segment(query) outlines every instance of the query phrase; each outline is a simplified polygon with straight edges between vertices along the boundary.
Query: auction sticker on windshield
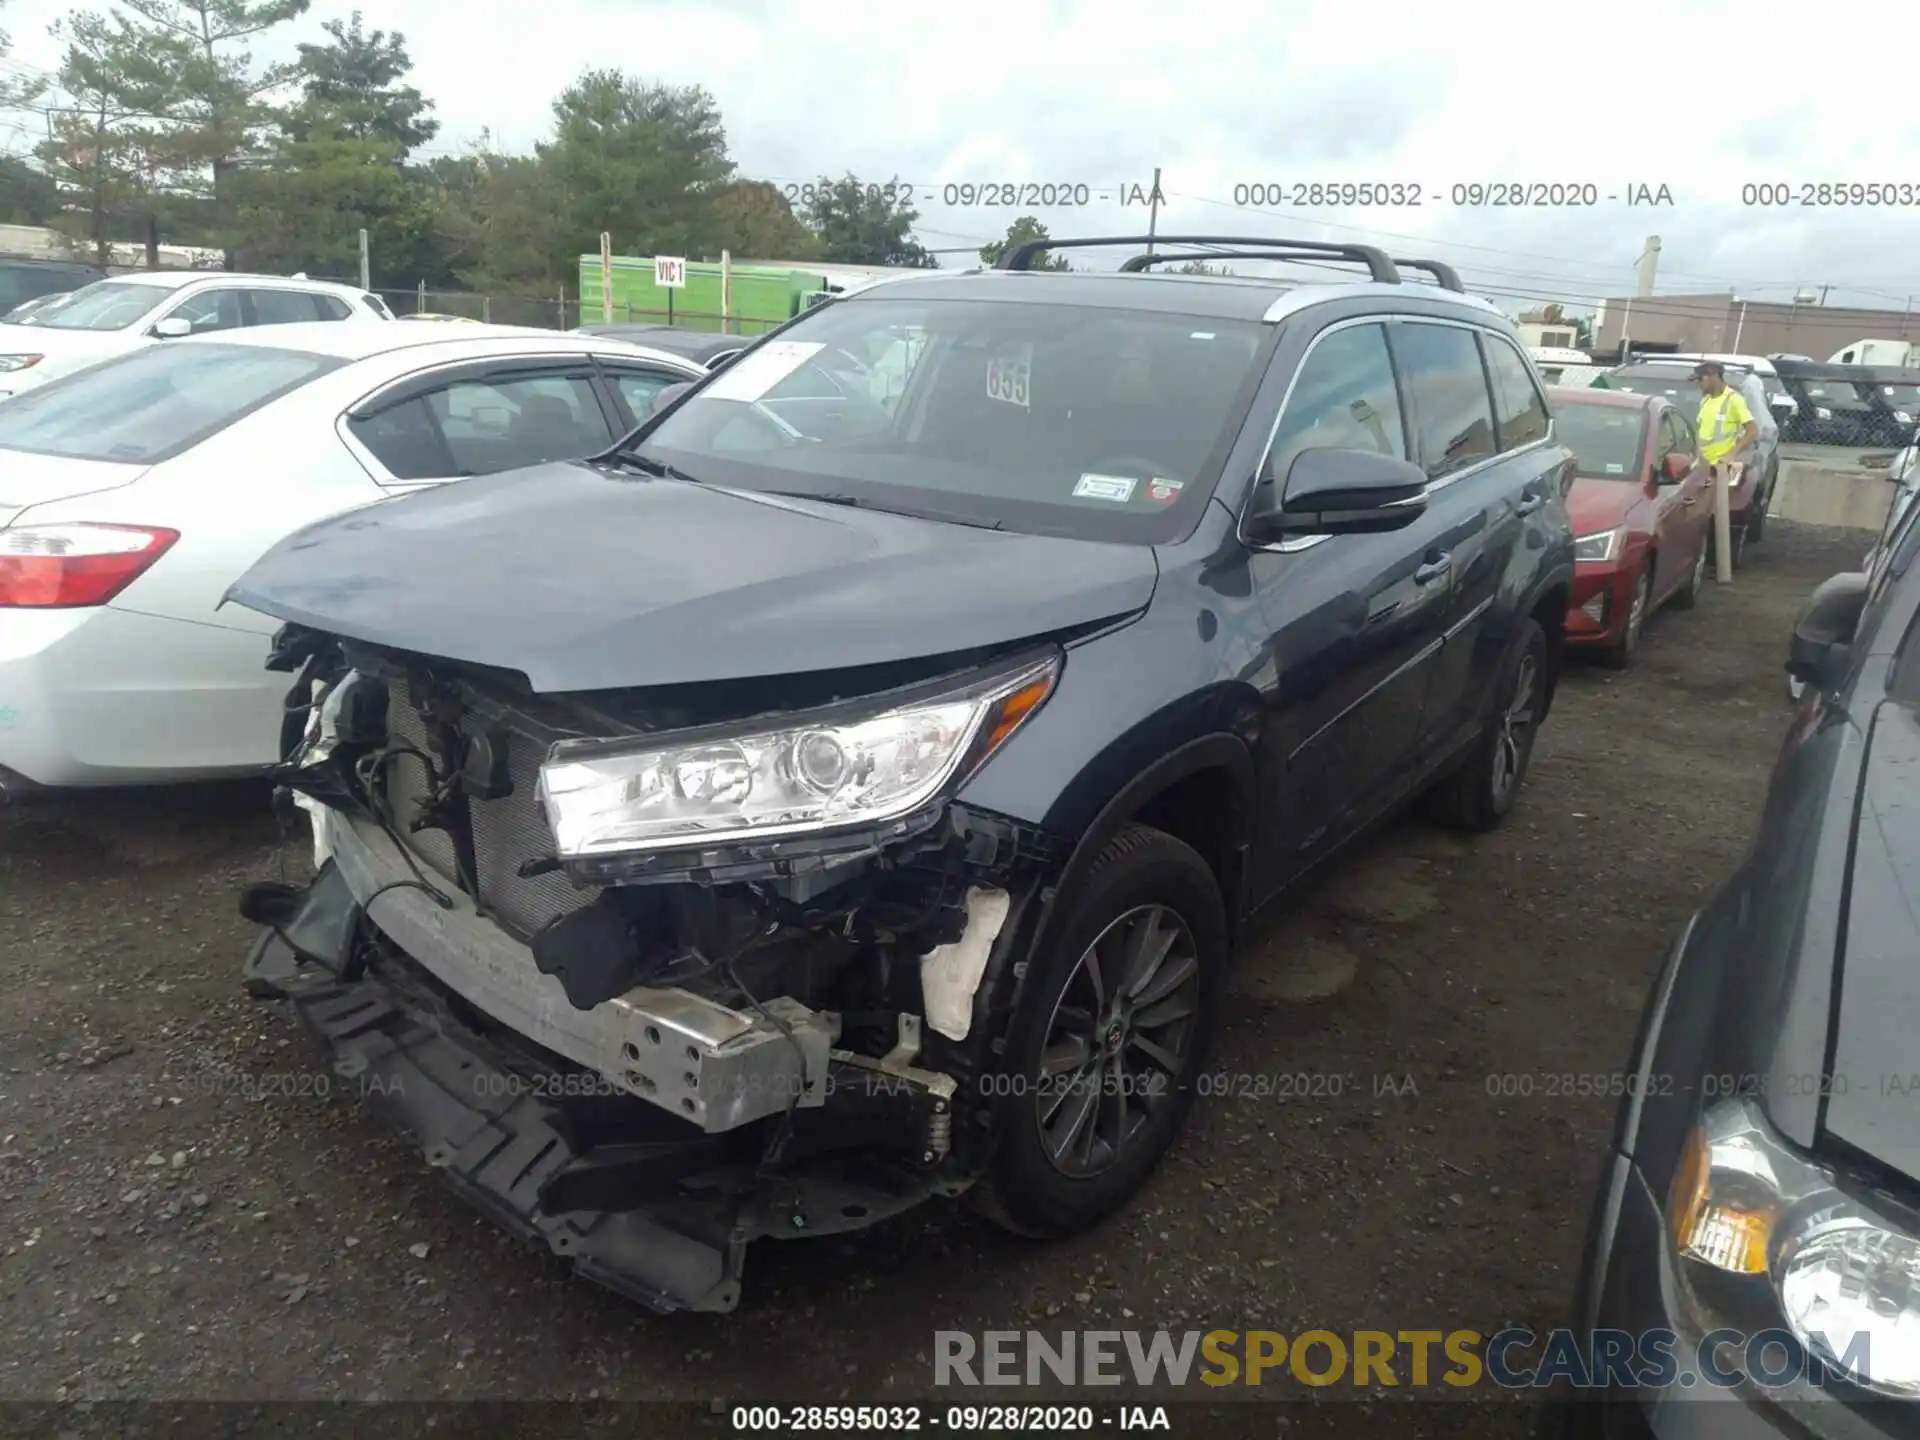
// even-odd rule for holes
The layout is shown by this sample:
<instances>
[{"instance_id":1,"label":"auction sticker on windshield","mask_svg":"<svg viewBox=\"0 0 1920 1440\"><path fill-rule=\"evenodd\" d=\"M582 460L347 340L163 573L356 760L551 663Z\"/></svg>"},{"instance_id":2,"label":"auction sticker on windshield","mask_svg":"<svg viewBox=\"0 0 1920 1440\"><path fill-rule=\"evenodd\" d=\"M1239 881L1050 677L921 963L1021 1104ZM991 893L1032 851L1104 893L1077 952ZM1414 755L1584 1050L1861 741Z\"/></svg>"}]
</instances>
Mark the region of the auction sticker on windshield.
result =
<instances>
[{"instance_id":1,"label":"auction sticker on windshield","mask_svg":"<svg viewBox=\"0 0 1920 1440\"><path fill-rule=\"evenodd\" d=\"M1171 505L1177 500L1184 487L1184 482L1156 477L1149 480L1147 493L1150 500L1159 505Z\"/></svg>"},{"instance_id":2,"label":"auction sticker on windshield","mask_svg":"<svg viewBox=\"0 0 1920 1440\"><path fill-rule=\"evenodd\" d=\"M757 401L825 347L820 342L776 341L759 346L736 361L701 392L699 398L751 402Z\"/></svg>"},{"instance_id":3,"label":"auction sticker on windshield","mask_svg":"<svg viewBox=\"0 0 1920 1440\"><path fill-rule=\"evenodd\" d=\"M1110 476L1084 472L1079 478L1072 493L1075 498L1092 498L1124 503L1131 499L1137 483L1132 477Z\"/></svg>"},{"instance_id":4,"label":"auction sticker on windshield","mask_svg":"<svg viewBox=\"0 0 1920 1440\"><path fill-rule=\"evenodd\" d=\"M1027 342L1012 352L992 357L988 363L986 375L986 390L989 399L1029 409L1033 346Z\"/></svg>"}]
</instances>

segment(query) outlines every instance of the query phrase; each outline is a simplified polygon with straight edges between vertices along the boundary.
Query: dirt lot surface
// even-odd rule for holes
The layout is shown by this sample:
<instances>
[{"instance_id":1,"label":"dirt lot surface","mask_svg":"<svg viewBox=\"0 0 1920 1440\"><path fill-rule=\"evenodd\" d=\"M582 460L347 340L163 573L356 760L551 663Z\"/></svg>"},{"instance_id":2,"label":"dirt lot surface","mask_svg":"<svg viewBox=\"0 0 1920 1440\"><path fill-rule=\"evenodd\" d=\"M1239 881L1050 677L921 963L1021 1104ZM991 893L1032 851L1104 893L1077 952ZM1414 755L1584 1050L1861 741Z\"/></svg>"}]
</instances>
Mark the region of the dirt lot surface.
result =
<instances>
[{"instance_id":1,"label":"dirt lot surface","mask_svg":"<svg viewBox=\"0 0 1920 1440\"><path fill-rule=\"evenodd\" d=\"M1174 1155L1132 1209L1100 1231L1051 1248L1010 1240L957 1208L931 1207L852 1239L761 1244L750 1258L742 1307L733 1317L649 1317L516 1246L442 1190L431 1170L328 1084L306 1037L280 1008L243 997L237 971L253 934L234 912L239 887L277 872L276 832L257 791L205 790L67 797L0 814L0 1400L605 1399L884 1401L930 1398L936 1329L1491 1328L1564 1319L1612 1102L1545 1094L1554 1075L1605 1076L1624 1064L1645 988L1670 937L1743 854L1788 716L1781 665L1794 610L1815 582L1858 561L1865 537L1776 526L1730 589L1709 585L1698 610L1656 618L1631 673L1572 666L1515 816L1494 836L1465 842L1408 819L1341 864L1297 912L1247 944L1217 1065L1236 1093L1203 1099ZM1363 1409L1350 1388L1310 1407L1243 1404L1229 1433L1299 1435L1355 1426ZM1518 1434L1525 1418L1513 1403L1468 1425L1441 1404L1369 1406L1371 1434ZM937 1400L1007 1400L1008 1391L943 1392Z\"/></svg>"}]
</instances>

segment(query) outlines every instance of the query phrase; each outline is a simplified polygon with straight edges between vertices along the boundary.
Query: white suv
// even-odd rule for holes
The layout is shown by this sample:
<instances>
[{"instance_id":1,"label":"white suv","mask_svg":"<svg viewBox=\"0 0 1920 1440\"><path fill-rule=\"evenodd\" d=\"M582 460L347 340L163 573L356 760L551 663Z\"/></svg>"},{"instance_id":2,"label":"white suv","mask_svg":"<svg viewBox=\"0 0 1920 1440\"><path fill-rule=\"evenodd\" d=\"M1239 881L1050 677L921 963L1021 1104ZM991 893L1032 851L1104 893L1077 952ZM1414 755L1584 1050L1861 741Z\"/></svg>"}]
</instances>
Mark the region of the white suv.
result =
<instances>
[{"instance_id":1,"label":"white suv","mask_svg":"<svg viewBox=\"0 0 1920 1440\"><path fill-rule=\"evenodd\" d=\"M393 317L378 297L350 286L302 278L198 271L134 272L96 282L0 325L0 399L113 356L164 339L253 326L318 321L386 321Z\"/></svg>"}]
</instances>

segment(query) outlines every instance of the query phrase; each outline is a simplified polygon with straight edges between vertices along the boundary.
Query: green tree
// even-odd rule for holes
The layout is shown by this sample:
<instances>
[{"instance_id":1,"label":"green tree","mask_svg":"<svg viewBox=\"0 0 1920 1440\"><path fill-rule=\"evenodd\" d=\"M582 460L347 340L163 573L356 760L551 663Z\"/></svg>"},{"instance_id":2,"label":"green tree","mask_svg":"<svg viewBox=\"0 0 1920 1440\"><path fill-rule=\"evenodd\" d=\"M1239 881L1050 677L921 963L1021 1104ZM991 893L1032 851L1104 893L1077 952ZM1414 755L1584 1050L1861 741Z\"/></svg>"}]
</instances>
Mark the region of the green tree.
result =
<instances>
[{"instance_id":1,"label":"green tree","mask_svg":"<svg viewBox=\"0 0 1920 1440\"><path fill-rule=\"evenodd\" d=\"M634 254L704 255L718 251L719 235L714 203L735 174L717 104L703 87L654 84L612 69L587 70L554 102L554 138L536 147L537 178L503 166L501 175L515 208L502 218L509 233L499 238L510 247L533 245L544 259L543 281L566 281L576 276L579 255L598 251L601 232L611 232L616 250ZM557 226L523 208L527 202L552 206ZM499 272L504 251L497 249L487 255L487 269Z\"/></svg>"},{"instance_id":2,"label":"green tree","mask_svg":"<svg viewBox=\"0 0 1920 1440\"><path fill-rule=\"evenodd\" d=\"M270 145L277 112L272 101L302 74L297 60L257 66L247 42L307 12L311 0L120 0L116 17L139 43L142 60L158 74L161 92L151 133L156 175L175 195L209 197L214 223L224 230L233 225L235 176L248 164L259 162Z\"/></svg>"},{"instance_id":3,"label":"green tree","mask_svg":"<svg viewBox=\"0 0 1920 1440\"><path fill-rule=\"evenodd\" d=\"M820 239L822 259L836 263L934 268L938 262L912 235L912 228L919 216L897 178L885 184L866 183L849 173L837 181L823 175L807 189L801 219Z\"/></svg>"},{"instance_id":4,"label":"green tree","mask_svg":"<svg viewBox=\"0 0 1920 1440\"><path fill-rule=\"evenodd\" d=\"M358 274L358 230L368 230L371 277L376 285L409 286L437 266L431 191L401 166L408 149L431 138L439 127L427 114L431 106L416 89L399 83L412 67L402 34L364 31L357 11L350 22L328 21L329 44L300 46L301 99L282 116L277 143L264 164L244 170L235 180L235 251L246 268L301 271L345 277Z\"/></svg>"},{"instance_id":5,"label":"green tree","mask_svg":"<svg viewBox=\"0 0 1920 1440\"><path fill-rule=\"evenodd\" d=\"M62 217L61 195L58 188L46 172L11 156L0 156L0 223L45 226Z\"/></svg>"},{"instance_id":6,"label":"green tree","mask_svg":"<svg viewBox=\"0 0 1920 1440\"><path fill-rule=\"evenodd\" d=\"M713 198L714 222L719 243L743 259L815 260L820 258L820 240L796 218L789 204L776 185L768 181L736 180L721 189Z\"/></svg>"},{"instance_id":7,"label":"green tree","mask_svg":"<svg viewBox=\"0 0 1920 1440\"><path fill-rule=\"evenodd\" d=\"M1034 216L1021 216L1011 223L1004 239L981 247L979 253L983 263L989 266L996 266L1006 252L1019 245L1030 241L1051 239L1047 227ZM1064 256L1044 252L1031 261L1029 268L1037 270L1062 271L1070 268Z\"/></svg>"},{"instance_id":8,"label":"green tree","mask_svg":"<svg viewBox=\"0 0 1920 1440\"><path fill-rule=\"evenodd\" d=\"M157 117L170 98L172 76L190 57L184 40L153 41L123 15L82 12L55 23L50 32L65 45L54 84L73 103L49 108L49 136L35 148L46 174L58 191L71 197L73 208L53 221L56 228L89 246L96 260L105 263L112 240L145 234L151 247L156 245L164 203L158 178L164 164L165 122Z\"/></svg>"},{"instance_id":9,"label":"green tree","mask_svg":"<svg viewBox=\"0 0 1920 1440\"><path fill-rule=\"evenodd\" d=\"M434 107L415 87L399 83L411 72L412 64L403 33L364 30L361 12L355 10L348 21L328 20L322 27L331 40L326 44L301 43L298 48L302 101L283 123L283 128L298 135L304 125L318 121L329 129L357 140L383 142L401 159L434 138L440 127L430 114Z\"/></svg>"}]
</instances>

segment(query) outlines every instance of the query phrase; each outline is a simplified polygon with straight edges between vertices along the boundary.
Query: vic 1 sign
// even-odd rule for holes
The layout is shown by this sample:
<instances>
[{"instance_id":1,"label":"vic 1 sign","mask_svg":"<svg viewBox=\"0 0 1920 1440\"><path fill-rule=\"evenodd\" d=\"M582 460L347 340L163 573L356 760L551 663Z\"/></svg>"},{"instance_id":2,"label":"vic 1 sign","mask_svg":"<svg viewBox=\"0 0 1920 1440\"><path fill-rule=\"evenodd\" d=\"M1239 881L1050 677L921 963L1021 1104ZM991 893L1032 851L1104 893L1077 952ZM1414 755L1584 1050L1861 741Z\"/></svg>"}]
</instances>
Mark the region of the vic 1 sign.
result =
<instances>
[{"instance_id":1,"label":"vic 1 sign","mask_svg":"<svg viewBox=\"0 0 1920 1440\"><path fill-rule=\"evenodd\" d=\"M684 288L686 284L685 258L657 256L654 259L654 284L661 288Z\"/></svg>"}]
</instances>

